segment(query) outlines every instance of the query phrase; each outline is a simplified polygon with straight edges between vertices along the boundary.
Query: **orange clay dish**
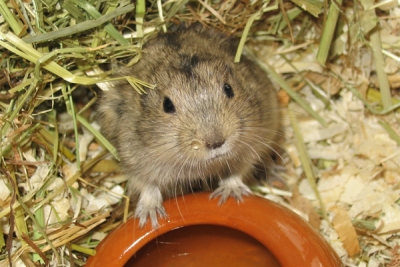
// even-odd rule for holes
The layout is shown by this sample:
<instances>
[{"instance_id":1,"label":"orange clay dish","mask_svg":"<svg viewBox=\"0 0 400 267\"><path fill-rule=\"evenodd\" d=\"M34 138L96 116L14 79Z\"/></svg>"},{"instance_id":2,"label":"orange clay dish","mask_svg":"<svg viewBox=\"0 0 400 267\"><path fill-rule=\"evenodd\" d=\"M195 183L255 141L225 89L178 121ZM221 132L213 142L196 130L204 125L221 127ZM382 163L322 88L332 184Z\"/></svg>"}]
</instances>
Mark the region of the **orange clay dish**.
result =
<instances>
[{"instance_id":1,"label":"orange clay dish","mask_svg":"<svg viewBox=\"0 0 400 267\"><path fill-rule=\"evenodd\" d=\"M218 199L209 199L209 193L195 193L164 201L164 206L168 215L167 219L159 219L160 227L154 230L149 222L141 229L137 219L132 218L109 234L98 246L96 256L89 258L85 266L89 267L110 266L116 267L123 266L155 266L225 266L316 267L336 267L343 266L339 258L324 238L303 219L288 209L268 200L254 196L245 197L243 202L237 203L233 198L229 198L225 204L218 206Z\"/></svg>"}]
</instances>

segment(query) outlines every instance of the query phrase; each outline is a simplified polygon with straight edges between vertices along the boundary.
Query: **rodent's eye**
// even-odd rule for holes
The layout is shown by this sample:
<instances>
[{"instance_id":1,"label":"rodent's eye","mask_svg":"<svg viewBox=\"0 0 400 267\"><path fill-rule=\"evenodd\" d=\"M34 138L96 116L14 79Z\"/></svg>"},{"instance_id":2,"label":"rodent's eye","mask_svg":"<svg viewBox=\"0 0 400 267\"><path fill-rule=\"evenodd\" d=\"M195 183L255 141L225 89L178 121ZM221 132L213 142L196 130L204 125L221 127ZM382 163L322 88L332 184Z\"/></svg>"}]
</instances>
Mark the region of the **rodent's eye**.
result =
<instances>
[{"instance_id":1,"label":"rodent's eye","mask_svg":"<svg viewBox=\"0 0 400 267\"><path fill-rule=\"evenodd\" d=\"M234 96L234 92L232 88L229 84L225 83L223 87L224 92L228 98L233 98Z\"/></svg>"},{"instance_id":2,"label":"rodent's eye","mask_svg":"<svg viewBox=\"0 0 400 267\"><path fill-rule=\"evenodd\" d=\"M169 97L164 97L163 106L163 108L164 112L169 113L175 113L176 110L174 105L172 101Z\"/></svg>"}]
</instances>

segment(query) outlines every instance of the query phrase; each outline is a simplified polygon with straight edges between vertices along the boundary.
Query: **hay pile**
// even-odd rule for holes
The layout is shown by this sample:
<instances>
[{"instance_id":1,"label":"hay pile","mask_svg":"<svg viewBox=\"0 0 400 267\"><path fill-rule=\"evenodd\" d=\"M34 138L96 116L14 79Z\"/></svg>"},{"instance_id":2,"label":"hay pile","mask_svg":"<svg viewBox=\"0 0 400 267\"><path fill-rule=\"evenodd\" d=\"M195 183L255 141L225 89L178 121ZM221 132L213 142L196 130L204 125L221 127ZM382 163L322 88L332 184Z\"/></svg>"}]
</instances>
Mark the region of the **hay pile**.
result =
<instances>
[{"instance_id":1,"label":"hay pile","mask_svg":"<svg viewBox=\"0 0 400 267\"><path fill-rule=\"evenodd\" d=\"M370 0L351 1L285 0L153 1L138 0L136 4L120 0L98 2L77 0L53 1L0 1L0 51L1 55L0 90L1 163L0 170L0 266L32 266L36 264L82 266L102 238L129 217L128 200L124 195L125 177L119 174L116 151L99 133L97 124L93 120L93 111L97 96L96 83L107 81L107 73L102 72L98 65L125 58L133 65L140 57L140 46L157 31L165 31L168 25L197 21L241 38L238 54L244 50L262 66L281 89L279 93L284 114L285 136L283 159L284 170L279 173L286 180L287 188L256 187L255 192L289 207L304 217L326 237L347 266L400 266L400 186L400 116L398 112L400 77L400 8L395 0L374 1ZM142 89L142 82L129 78L136 89Z\"/></svg>"}]
</instances>

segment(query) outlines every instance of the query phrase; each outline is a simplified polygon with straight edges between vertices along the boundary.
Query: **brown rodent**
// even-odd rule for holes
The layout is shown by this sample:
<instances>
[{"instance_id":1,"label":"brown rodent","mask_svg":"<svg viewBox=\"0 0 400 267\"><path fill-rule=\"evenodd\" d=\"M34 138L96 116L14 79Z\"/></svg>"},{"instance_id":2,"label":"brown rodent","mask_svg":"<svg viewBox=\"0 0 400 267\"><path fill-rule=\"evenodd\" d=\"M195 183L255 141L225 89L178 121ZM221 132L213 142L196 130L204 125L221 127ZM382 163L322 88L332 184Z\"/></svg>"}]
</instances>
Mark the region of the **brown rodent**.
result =
<instances>
[{"instance_id":1,"label":"brown rodent","mask_svg":"<svg viewBox=\"0 0 400 267\"><path fill-rule=\"evenodd\" d=\"M142 57L139 62L129 69L118 70L117 75L129 75L155 85L157 88L147 90L147 94L139 94L127 83L117 83L104 93L99 105L99 119L103 133L116 148L119 154L123 171L128 177L128 194L139 197L134 215L140 219L140 225L144 226L149 216L154 228L158 226L157 215L166 216L162 203L164 197L171 197L181 193L184 187L189 188L199 180L219 179L219 185L210 197L219 197L222 205L230 195L239 201L251 192L243 181L253 175L255 165L267 168L266 164L270 163L271 148L278 134L279 110L276 93L267 76L258 66L243 57L240 63L233 63L237 46L233 39L219 32L196 26L190 26L176 31L158 35L144 46Z\"/></svg>"}]
</instances>

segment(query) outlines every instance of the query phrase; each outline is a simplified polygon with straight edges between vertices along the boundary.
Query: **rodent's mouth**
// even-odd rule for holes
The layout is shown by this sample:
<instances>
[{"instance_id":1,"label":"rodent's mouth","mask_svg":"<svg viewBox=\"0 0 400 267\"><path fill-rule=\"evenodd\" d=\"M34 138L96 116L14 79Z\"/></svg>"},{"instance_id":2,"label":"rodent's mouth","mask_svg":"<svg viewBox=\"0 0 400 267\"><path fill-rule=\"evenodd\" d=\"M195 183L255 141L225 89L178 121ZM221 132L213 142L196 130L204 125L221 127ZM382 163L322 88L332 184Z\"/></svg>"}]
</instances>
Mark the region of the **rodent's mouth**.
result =
<instances>
[{"instance_id":1,"label":"rodent's mouth","mask_svg":"<svg viewBox=\"0 0 400 267\"><path fill-rule=\"evenodd\" d=\"M207 159L210 160L214 160L222 157L226 154L217 154L219 155L214 155Z\"/></svg>"},{"instance_id":2,"label":"rodent's mouth","mask_svg":"<svg viewBox=\"0 0 400 267\"><path fill-rule=\"evenodd\" d=\"M228 149L223 147L224 148L214 149L210 150L208 154L207 160L214 160L219 159L223 157L227 157L229 155L229 151Z\"/></svg>"}]
</instances>

